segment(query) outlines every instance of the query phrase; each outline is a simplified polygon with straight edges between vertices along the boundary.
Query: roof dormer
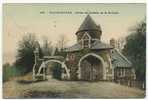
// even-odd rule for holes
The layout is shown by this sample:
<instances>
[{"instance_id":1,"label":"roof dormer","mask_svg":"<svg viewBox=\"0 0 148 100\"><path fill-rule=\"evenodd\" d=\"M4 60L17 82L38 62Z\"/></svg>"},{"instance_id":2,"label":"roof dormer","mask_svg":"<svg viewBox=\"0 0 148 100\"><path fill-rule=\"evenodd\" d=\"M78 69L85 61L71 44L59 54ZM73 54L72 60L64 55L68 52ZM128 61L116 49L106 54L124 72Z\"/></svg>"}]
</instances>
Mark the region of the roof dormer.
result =
<instances>
[{"instance_id":1,"label":"roof dormer","mask_svg":"<svg viewBox=\"0 0 148 100\"><path fill-rule=\"evenodd\" d=\"M82 40L82 48L90 48L91 46L91 36L86 32L85 32L82 37L81 42Z\"/></svg>"}]
</instances>

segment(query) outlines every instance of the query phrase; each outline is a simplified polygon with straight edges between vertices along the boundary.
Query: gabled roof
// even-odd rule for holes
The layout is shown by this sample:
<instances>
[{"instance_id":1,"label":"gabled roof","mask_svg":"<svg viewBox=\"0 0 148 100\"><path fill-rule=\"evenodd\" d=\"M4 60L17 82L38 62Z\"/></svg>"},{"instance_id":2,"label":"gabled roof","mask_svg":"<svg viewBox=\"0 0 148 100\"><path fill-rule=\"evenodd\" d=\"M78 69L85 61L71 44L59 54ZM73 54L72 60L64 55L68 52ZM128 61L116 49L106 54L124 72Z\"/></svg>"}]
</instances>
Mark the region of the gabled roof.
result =
<instances>
[{"instance_id":1,"label":"gabled roof","mask_svg":"<svg viewBox=\"0 0 148 100\"><path fill-rule=\"evenodd\" d=\"M111 54L112 62L113 67L131 67L132 65L132 63L122 54L116 49L113 49Z\"/></svg>"},{"instance_id":2,"label":"gabled roof","mask_svg":"<svg viewBox=\"0 0 148 100\"><path fill-rule=\"evenodd\" d=\"M112 47L110 45L103 43L99 40L97 40L92 44L90 49L94 50L105 49L112 49ZM74 45L70 47L65 49L66 52L70 52L79 51L83 49L80 43L76 43L78 44L74 44Z\"/></svg>"},{"instance_id":3,"label":"gabled roof","mask_svg":"<svg viewBox=\"0 0 148 100\"><path fill-rule=\"evenodd\" d=\"M99 30L100 26L97 26L97 25L91 17L90 15L86 15L88 16L86 17L81 25L76 33L76 34L81 31L95 30ZM101 29L100 28L100 30L101 30Z\"/></svg>"}]
</instances>

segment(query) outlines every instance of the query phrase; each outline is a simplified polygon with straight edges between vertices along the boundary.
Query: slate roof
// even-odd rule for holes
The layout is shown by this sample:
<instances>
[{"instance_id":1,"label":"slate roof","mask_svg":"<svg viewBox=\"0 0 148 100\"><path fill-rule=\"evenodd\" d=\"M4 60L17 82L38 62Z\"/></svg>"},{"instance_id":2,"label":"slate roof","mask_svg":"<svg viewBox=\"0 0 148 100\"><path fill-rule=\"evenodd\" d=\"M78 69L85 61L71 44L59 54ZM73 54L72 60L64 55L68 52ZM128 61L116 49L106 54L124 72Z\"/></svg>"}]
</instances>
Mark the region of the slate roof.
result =
<instances>
[{"instance_id":1,"label":"slate roof","mask_svg":"<svg viewBox=\"0 0 148 100\"><path fill-rule=\"evenodd\" d=\"M82 49L82 47L80 43L77 43L71 46L72 47L65 48L65 51L68 52L78 51Z\"/></svg>"},{"instance_id":2,"label":"slate roof","mask_svg":"<svg viewBox=\"0 0 148 100\"><path fill-rule=\"evenodd\" d=\"M132 65L132 63L122 54L116 49L113 49L111 54L112 62L113 67L131 67Z\"/></svg>"},{"instance_id":3,"label":"slate roof","mask_svg":"<svg viewBox=\"0 0 148 100\"><path fill-rule=\"evenodd\" d=\"M95 30L99 30L100 32L101 28L101 27L95 23L93 19L92 19L90 15L86 15L88 16L86 17L81 25L76 33L76 34L81 31Z\"/></svg>"},{"instance_id":4,"label":"slate roof","mask_svg":"<svg viewBox=\"0 0 148 100\"><path fill-rule=\"evenodd\" d=\"M90 49L94 50L105 49L111 49L113 48L109 45L104 43L99 40L97 40L92 44ZM80 43L78 43L74 44L74 45L70 47L65 49L66 52L70 52L82 50L83 49Z\"/></svg>"},{"instance_id":5,"label":"slate roof","mask_svg":"<svg viewBox=\"0 0 148 100\"><path fill-rule=\"evenodd\" d=\"M92 45L91 49L112 49L113 47L107 44L100 41L101 40L96 40Z\"/></svg>"}]
</instances>

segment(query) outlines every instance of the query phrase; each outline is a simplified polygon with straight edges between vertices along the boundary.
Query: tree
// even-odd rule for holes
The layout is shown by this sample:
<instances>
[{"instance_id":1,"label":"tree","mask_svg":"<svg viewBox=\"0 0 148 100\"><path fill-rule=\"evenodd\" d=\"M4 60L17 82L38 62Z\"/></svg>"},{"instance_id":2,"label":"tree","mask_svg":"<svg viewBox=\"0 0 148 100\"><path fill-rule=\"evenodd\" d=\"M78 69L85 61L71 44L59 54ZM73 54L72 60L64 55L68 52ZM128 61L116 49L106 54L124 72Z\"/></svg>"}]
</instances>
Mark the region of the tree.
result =
<instances>
[{"instance_id":1,"label":"tree","mask_svg":"<svg viewBox=\"0 0 148 100\"><path fill-rule=\"evenodd\" d=\"M55 51L54 55L56 56L60 55L60 52L56 46L55 49L54 53Z\"/></svg>"},{"instance_id":2,"label":"tree","mask_svg":"<svg viewBox=\"0 0 148 100\"><path fill-rule=\"evenodd\" d=\"M11 66L9 63L5 63L4 65L3 63L3 82L5 82L11 80L11 78L18 76L21 76L22 74L17 68L17 67L12 64Z\"/></svg>"},{"instance_id":3,"label":"tree","mask_svg":"<svg viewBox=\"0 0 148 100\"><path fill-rule=\"evenodd\" d=\"M53 49L51 45L51 41L50 43L46 37L43 38L43 42L42 51L43 55L50 56L52 52L52 48Z\"/></svg>"},{"instance_id":4,"label":"tree","mask_svg":"<svg viewBox=\"0 0 148 100\"><path fill-rule=\"evenodd\" d=\"M5 63L3 66L3 82L8 81L10 76L10 64L9 63Z\"/></svg>"},{"instance_id":5,"label":"tree","mask_svg":"<svg viewBox=\"0 0 148 100\"><path fill-rule=\"evenodd\" d=\"M55 53L57 56L57 54L64 57L66 56L66 52L64 52L65 47L66 48L68 41L67 37L65 36L67 35L61 35L56 45Z\"/></svg>"},{"instance_id":6,"label":"tree","mask_svg":"<svg viewBox=\"0 0 148 100\"><path fill-rule=\"evenodd\" d=\"M123 49L126 42L125 38L122 37L118 39L117 42L117 47L121 53Z\"/></svg>"},{"instance_id":7,"label":"tree","mask_svg":"<svg viewBox=\"0 0 148 100\"><path fill-rule=\"evenodd\" d=\"M32 71L32 68L34 64L34 59L35 59L34 55L34 51L36 47L37 43L39 46L39 44L36 39L35 35L31 34L27 34L27 36L26 34L20 42L19 40L19 44L18 46L16 60L15 65L17 68L18 69L24 73L24 74L28 72ZM41 49L39 49L40 51L40 57L42 56L41 51Z\"/></svg>"},{"instance_id":8,"label":"tree","mask_svg":"<svg viewBox=\"0 0 148 100\"><path fill-rule=\"evenodd\" d=\"M146 67L146 23L147 22L143 21L142 22L135 26L130 31L131 33L128 37L127 35L126 42L126 43L124 47L123 52L131 61L136 70L136 75L138 80L140 80L144 81L145 79L146 73L145 75L146 71L145 73Z\"/></svg>"},{"instance_id":9,"label":"tree","mask_svg":"<svg viewBox=\"0 0 148 100\"><path fill-rule=\"evenodd\" d=\"M61 51L66 47L68 40L65 35L61 35L57 43L57 46L60 51Z\"/></svg>"}]
</instances>

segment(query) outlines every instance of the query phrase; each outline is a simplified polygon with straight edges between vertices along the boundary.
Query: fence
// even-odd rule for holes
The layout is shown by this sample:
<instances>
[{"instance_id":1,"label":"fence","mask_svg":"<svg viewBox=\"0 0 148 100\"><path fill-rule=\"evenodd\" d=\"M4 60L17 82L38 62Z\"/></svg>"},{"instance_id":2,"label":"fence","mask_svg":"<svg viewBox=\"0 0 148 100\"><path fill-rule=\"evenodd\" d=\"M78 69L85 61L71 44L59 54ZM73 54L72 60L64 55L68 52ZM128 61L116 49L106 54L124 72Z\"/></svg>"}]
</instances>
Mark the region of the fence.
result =
<instances>
[{"instance_id":1,"label":"fence","mask_svg":"<svg viewBox=\"0 0 148 100\"><path fill-rule=\"evenodd\" d=\"M130 80L117 80L116 83L127 86L141 89L145 89L146 87L146 85L144 81Z\"/></svg>"}]
</instances>

